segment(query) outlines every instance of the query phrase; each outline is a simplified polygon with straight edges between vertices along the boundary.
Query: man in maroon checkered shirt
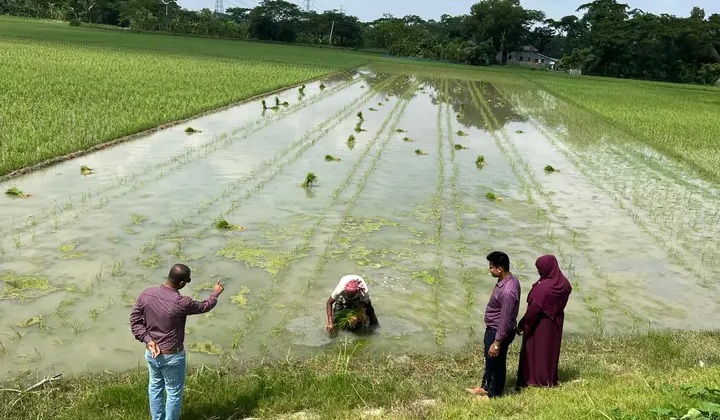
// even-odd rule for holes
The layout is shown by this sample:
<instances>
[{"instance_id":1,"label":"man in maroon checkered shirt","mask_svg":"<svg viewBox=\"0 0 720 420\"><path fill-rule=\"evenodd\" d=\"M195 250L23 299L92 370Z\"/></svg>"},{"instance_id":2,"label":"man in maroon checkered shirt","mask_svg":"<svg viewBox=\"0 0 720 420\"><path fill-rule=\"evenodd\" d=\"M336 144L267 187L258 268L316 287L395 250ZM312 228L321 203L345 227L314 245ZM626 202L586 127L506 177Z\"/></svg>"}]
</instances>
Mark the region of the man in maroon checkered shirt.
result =
<instances>
[{"instance_id":1,"label":"man in maroon checkered shirt","mask_svg":"<svg viewBox=\"0 0 720 420\"><path fill-rule=\"evenodd\" d=\"M484 340L485 370L481 387L467 389L468 392L486 398L492 398L502 396L505 387L506 377L506 363L508 349L515 337L521 290L519 281L510 271L510 259L506 253L499 251L495 251L486 256L489 263L489 269L492 276L497 280L486 308L485 317L486 330Z\"/></svg>"},{"instance_id":2,"label":"man in maroon checkered shirt","mask_svg":"<svg viewBox=\"0 0 720 420\"><path fill-rule=\"evenodd\" d=\"M218 297L225 289L218 278L209 297L203 301L197 301L188 296L184 296L179 293L191 280L191 269L183 264L177 264L172 267L164 284L145 289L138 297L130 315L131 330L136 339L146 345L145 357L148 364L149 374L148 393L152 420L179 420L181 414L186 368L186 355L184 347L186 316L209 312L216 306Z\"/></svg>"}]
</instances>

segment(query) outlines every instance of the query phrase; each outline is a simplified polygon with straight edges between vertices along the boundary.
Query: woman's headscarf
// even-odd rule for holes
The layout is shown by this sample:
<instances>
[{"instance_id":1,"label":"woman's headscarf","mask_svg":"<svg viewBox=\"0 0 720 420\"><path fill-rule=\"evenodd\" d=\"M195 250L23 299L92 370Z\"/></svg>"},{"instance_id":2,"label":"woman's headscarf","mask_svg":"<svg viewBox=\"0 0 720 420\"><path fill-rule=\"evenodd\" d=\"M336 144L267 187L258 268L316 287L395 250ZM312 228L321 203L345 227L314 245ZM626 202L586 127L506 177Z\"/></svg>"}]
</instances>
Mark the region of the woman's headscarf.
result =
<instances>
[{"instance_id":1,"label":"woman's headscarf","mask_svg":"<svg viewBox=\"0 0 720 420\"><path fill-rule=\"evenodd\" d=\"M572 290L572 286L560 269L557 259L554 255L545 255L540 257L536 261L536 267L540 275L540 279L534 285L528 296L528 303L533 303L539 307L550 319L554 320L560 312L564 310Z\"/></svg>"}]
</instances>

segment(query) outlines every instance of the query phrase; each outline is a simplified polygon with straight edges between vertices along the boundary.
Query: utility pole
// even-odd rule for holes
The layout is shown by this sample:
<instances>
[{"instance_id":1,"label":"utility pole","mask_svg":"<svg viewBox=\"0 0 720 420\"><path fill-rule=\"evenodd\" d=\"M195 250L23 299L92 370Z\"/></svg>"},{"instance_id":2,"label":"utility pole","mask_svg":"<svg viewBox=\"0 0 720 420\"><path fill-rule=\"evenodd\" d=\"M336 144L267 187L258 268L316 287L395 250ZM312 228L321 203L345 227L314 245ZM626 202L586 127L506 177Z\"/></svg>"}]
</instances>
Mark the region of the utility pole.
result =
<instances>
[{"instance_id":1,"label":"utility pole","mask_svg":"<svg viewBox=\"0 0 720 420\"><path fill-rule=\"evenodd\" d=\"M329 39L329 45L332 45L332 38L334 30L335 21L333 20L332 22L330 34Z\"/></svg>"},{"instance_id":2,"label":"utility pole","mask_svg":"<svg viewBox=\"0 0 720 420\"><path fill-rule=\"evenodd\" d=\"M215 14L224 14L225 10L224 9L223 0L216 0L215 5Z\"/></svg>"}]
</instances>

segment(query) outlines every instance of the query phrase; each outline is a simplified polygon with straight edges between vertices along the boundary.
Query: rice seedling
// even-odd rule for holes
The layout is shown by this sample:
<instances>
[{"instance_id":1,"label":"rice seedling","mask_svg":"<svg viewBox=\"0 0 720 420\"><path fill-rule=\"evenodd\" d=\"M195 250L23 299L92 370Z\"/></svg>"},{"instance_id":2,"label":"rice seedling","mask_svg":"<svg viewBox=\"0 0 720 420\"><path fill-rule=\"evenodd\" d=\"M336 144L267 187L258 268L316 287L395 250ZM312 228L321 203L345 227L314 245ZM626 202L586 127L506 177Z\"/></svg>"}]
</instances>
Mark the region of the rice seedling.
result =
<instances>
[{"instance_id":1,"label":"rice seedling","mask_svg":"<svg viewBox=\"0 0 720 420\"><path fill-rule=\"evenodd\" d=\"M475 163L478 168L481 168L485 166L486 164L485 158L484 155L478 155L476 159Z\"/></svg>"},{"instance_id":2,"label":"rice seedling","mask_svg":"<svg viewBox=\"0 0 720 420\"><path fill-rule=\"evenodd\" d=\"M467 147L462 145L463 144L454 144L453 148L455 149L453 150L460 150L467 149Z\"/></svg>"},{"instance_id":3,"label":"rice seedling","mask_svg":"<svg viewBox=\"0 0 720 420\"><path fill-rule=\"evenodd\" d=\"M272 109L277 109L281 106L287 107L290 104L286 101L281 101L276 95L275 100L275 107Z\"/></svg>"},{"instance_id":4,"label":"rice seedling","mask_svg":"<svg viewBox=\"0 0 720 420\"><path fill-rule=\"evenodd\" d=\"M357 113L357 117L362 121L364 121L364 119L362 111L360 111Z\"/></svg>"},{"instance_id":5,"label":"rice seedling","mask_svg":"<svg viewBox=\"0 0 720 420\"><path fill-rule=\"evenodd\" d=\"M124 261L121 260L117 260L113 262L111 274L114 278L115 277L121 276L125 274L124 267Z\"/></svg>"},{"instance_id":6,"label":"rice seedling","mask_svg":"<svg viewBox=\"0 0 720 420\"><path fill-rule=\"evenodd\" d=\"M223 353L222 347L213 343L214 342L207 340L209 341L197 343L192 343L187 346L189 351L197 353L203 353L211 355L219 355Z\"/></svg>"},{"instance_id":7,"label":"rice seedling","mask_svg":"<svg viewBox=\"0 0 720 420\"><path fill-rule=\"evenodd\" d=\"M421 149L416 149L414 152L415 154L419 156L423 155L427 155L428 154L425 150Z\"/></svg>"},{"instance_id":8,"label":"rice seedling","mask_svg":"<svg viewBox=\"0 0 720 420\"><path fill-rule=\"evenodd\" d=\"M190 134L199 133L202 131L192 128L194 127L188 127L185 129L185 133Z\"/></svg>"},{"instance_id":9,"label":"rice seedling","mask_svg":"<svg viewBox=\"0 0 720 420\"><path fill-rule=\"evenodd\" d=\"M559 170L550 165L546 165L544 168L544 171L547 173L561 172Z\"/></svg>"},{"instance_id":10,"label":"rice seedling","mask_svg":"<svg viewBox=\"0 0 720 420\"><path fill-rule=\"evenodd\" d=\"M305 94L306 85L304 84L302 84L299 88L299 90L298 88L300 94L303 95Z\"/></svg>"},{"instance_id":11,"label":"rice seedling","mask_svg":"<svg viewBox=\"0 0 720 420\"><path fill-rule=\"evenodd\" d=\"M319 87L320 90L323 90L327 87L323 84L325 83L321 83Z\"/></svg>"},{"instance_id":12,"label":"rice seedling","mask_svg":"<svg viewBox=\"0 0 720 420\"><path fill-rule=\"evenodd\" d=\"M413 140L409 137L404 137L403 140L405 142L412 142L415 140Z\"/></svg>"},{"instance_id":13,"label":"rice seedling","mask_svg":"<svg viewBox=\"0 0 720 420\"><path fill-rule=\"evenodd\" d=\"M332 155L328 154L326 154L325 157L325 161L331 162L332 161L341 161L341 159Z\"/></svg>"},{"instance_id":14,"label":"rice seedling","mask_svg":"<svg viewBox=\"0 0 720 420\"><path fill-rule=\"evenodd\" d=\"M398 133L406 133L407 131L401 128L397 128L395 131Z\"/></svg>"},{"instance_id":15,"label":"rice seedling","mask_svg":"<svg viewBox=\"0 0 720 420\"><path fill-rule=\"evenodd\" d=\"M357 133L368 131L362 128L362 121L361 121L357 123L355 129L353 130Z\"/></svg>"},{"instance_id":16,"label":"rice seedling","mask_svg":"<svg viewBox=\"0 0 720 420\"><path fill-rule=\"evenodd\" d=\"M213 224L217 229L243 231L247 229L244 226L231 224L226 220L221 217L215 220Z\"/></svg>"},{"instance_id":17,"label":"rice seedling","mask_svg":"<svg viewBox=\"0 0 720 420\"><path fill-rule=\"evenodd\" d=\"M518 134L524 134L524 131L522 130L516 130L515 133Z\"/></svg>"},{"instance_id":18,"label":"rice seedling","mask_svg":"<svg viewBox=\"0 0 720 420\"><path fill-rule=\"evenodd\" d=\"M301 185L301 187L305 188L309 188L313 186L317 181L317 176L312 172L308 172L306 175L305 179Z\"/></svg>"},{"instance_id":19,"label":"rice seedling","mask_svg":"<svg viewBox=\"0 0 720 420\"><path fill-rule=\"evenodd\" d=\"M335 327L339 330L354 330L358 328L367 328L369 325L369 318L364 310L352 309L345 309L335 313L334 320Z\"/></svg>"},{"instance_id":20,"label":"rice seedling","mask_svg":"<svg viewBox=\"0 0 720 420\"><path fill-rule=\"evenodd\" d=\"M29 194L24 192L18 188L16 187L12 187L8 189L7 189L5 193L6 195L14 197L22 198L26 198L32 196Z\"/></svg>"},{"instance_id":21,"label":"rice seedling","mask_svg":"<svg viewBox=\"0 0 720 420\"><path fill-rule=\"evenodd\" d=\"M379 111L375 108L371 108L373 107L369 108L369 111L376 112L374 111Z\"/></svg>"},{"instance_id":22,"label":"rice seedling","mask_svg":"<svg viewBox=\"0 0 720 420\"><path fill-rule=\"evenodd\" d=\"M492 201L503 201L503 198L499 197L493 192L488 192L485 194L485 198Z\"/></svg>"},{"instance_id":23,"label":"rice seedling","mask_svg":"<svg viewBox=\"0 0 720 420\"><path fill-rule=\"evenodd\" d=\"M93 173L93 169L85 165L82 165L80 170L82 175L89 175Z\"/></svg>"},{"instance_id":24,"label":"rice seedling","mask_svg":"<svg viewBox=\"0 0 720 420\"><path fill-rule=\"evenodd\" d=\"M467 136L469 135L465 132L461 130L458 130L456 134L459 136Z\"/></svg>"}]
</instances>

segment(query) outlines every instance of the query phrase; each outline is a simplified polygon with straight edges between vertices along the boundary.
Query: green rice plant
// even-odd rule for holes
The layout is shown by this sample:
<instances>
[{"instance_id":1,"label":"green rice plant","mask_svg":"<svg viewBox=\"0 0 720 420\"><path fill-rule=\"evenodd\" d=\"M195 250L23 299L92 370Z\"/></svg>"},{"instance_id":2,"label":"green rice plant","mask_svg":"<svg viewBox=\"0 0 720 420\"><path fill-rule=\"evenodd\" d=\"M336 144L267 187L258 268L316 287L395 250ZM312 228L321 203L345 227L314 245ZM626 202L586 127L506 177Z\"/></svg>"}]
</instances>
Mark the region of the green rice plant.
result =
<instances>
[{"instance_id":1,"label":"green rice plant","mask_svg":"<svg viewBox=\"0 0 720 420\"><path fill-rule=\"evenodd\" d=\"M26 198L32 196L29 194L24 192L18 188L16 187L12 187L8 189L7 189L5 193L6 195L14 197L22 198Z\"/></svg>"},{"instance_id":2,"label":"green rice plant","mask_svg":"<svg viewBox=\"0 0 720 420\"><path fill-rule=\"evenodd\" d=\"M115 260L113 262L111 274L113 277L121 276L125 274L124 267L124 261L120 260Z\"/></svg>"},{"instance_id":3,"label":"green rice plant","mask_svg":"<svg viewBox=\"0 0 720 420\"><path fill-rule=\"evenodd\" d=\"M467 147L462 145L463 144L454 144L454 150L460 150L467 149Z\"/></svg>"},{"instance_id":4,"label":"green rice plant","mask_svg":"<svg viewBox=\"0 0 720 420\"><path fill-rule=\"evenodd\" d=\"M401 128L397 128L395 131L398 133L406 133L407 131Z\"/></svg>"},{"instance_id":5,"label":"green rice plant","mask_svg":"<svg viewBox=\"0 0 720 420\"><path fill-rule=\"evenodd\" d=\"M375 108L371 108L373 107L369 108L369 112L370 111L374 112L379 111Z\"/></svg>"},{"instance_id":6,"label":"green rice plant","mask_svg":"<svg viewBox=\"0 0 720 420\"><path fill-rule=\"evenodd\" d=\"M456 134L459 136L468 136L468 134L461 130L458 130Z\"/></svg>"},{"instance_id":7,"label":"green rice plant","mask_svg":"<svg viewBox=\"0 0 720 420\"><path fill-rule=\"evenodd\" d=\"M492 201L500 201L504 200L502 198L497 196L494 192L488 192L485 194L485 198Z\"/></svg>"},{"instance_id":8,"label":"green rice plant","mask_svg":"<svg viewBox=\"0 0 720 420\"><path fill-rule=\"evenodd\" d=\"M197 130L192 127L188 127L185 129L185 133L190 134L199 133L202 131L198 130Z\"/></svg>"},{"instance_id":9,"label":"green rice plant","mask_svg":"<svg viewBox=\"0 0 720 420\"><path fill-rule=\"evenodd\" d=\"M327 87L323 84L325 83L321 83L319 87L321 91L325 89Z\"/></svg>"},{"instance_id":10,"label":"green rice plant","mask_svg":"<svg viewBox=\"0 0 720 420\"><path fill-rule=\"evenodd\" d=\"M325 157L325 161L329 161L327 162L334 161L341 161L341 159L332 155L328 154L326 154Z\"/></svg>"},{"instance_id":11,"label":"green rice plant","mask_svg":"<svg viewBox=\"0 0 720 420\"><path fill-rule=\"evenodd\" d=\"M243 231L247 229L244 226L231 224L223 218L221 217L214 221L213 225L218 229L230 230Z\"/></svg>"},{"instance_id":12,"label":"green rice plant","mask_svg":"<svg viewBox=\"0 0 720 420\"><path fill-rule=\"evenodd\" d=\"M524 134L524 131L522 130L518 130L514 132L517 134Z\"/></svg>"},{"instance_id":13,"label":"green rice plant","mask_svg":"<svg viewBox=\"0 0 720 420\"><path fill-rule=\"evenodd\" d=\"M544 171L548 173L560 172L559 170L550 165L546 165L544 168Z\"/></svg>"},{"instance_id":14,"label":"green rice plant","mask_svg":"<svg viewBox=\"0 0 720 420\"><path fill-rule=\"evenodd\" d=\"M301 185L301 187L306 188L310 188L316 183L318 178L317 177L313 172L308 172L306 175L305 179Z\"/></svg>"},{"instance_id":15,"label":"green rice plant","mask_svg":"<svg viewBox=\"0 0 720 420\"><path fill-rule=\"evenodd\" d=\"M369 323L369 318L363 311L356 309L343 309L334 314L334 324L337 329L344 330L349 329L351 330L360 327L366 327Z\"/></svg>"},{"instance_id":16,"label":"green rice plant","mask_svg":"<svg viewBox=\"0 0 720 420\"><path fill-rule=\"evenodd\" d=\"M428 153L424 150L420 149L416 149L414 152L415 154L419 156L423 155L427 155Z\"/></svg>"},{"instance_id":17,"label":"green rice plant","mask_svg":"<svg viewBox=\"0 0 720 420\"><path fill-rule=\"evenodd\" d=\"M355 128L354 131L358 133L368 131L364 129L362 127L362 121L357 123Z\"/></svg>"},{"instance_id":18,"label":"green rice plant","mask_svg":"<svg viewBox=\"0 0 720 420\"><path fill-rule=\"evenodd\" d=\"M80 170L82 175L89 175L93 173L93 169L85 165L82 165Z\"/></svg>"},{"instance_id":19,"label":"green rice plant","mask_svg":"<svg viewBox=\"0 0 720 420\"><path fill-rule=\"evenodd\" d=\"M415 140L412 140L412 139L408 137L404 137L403 140L403 141L408 142L412 142Z\"/></svg>"},{"instance_id":20,"label":"green rice plant","mask_svg":"<svg viewBox=\"0 0 720 420\"><path fill-rule=\"evenodd\" d=\"M362 121L364 121L364 119L362 111L360 111L357 113L357 117Z\"/></svg>"},{"instance_id":21,"label":"green rice plant","mask_svg":"<svg viewBox=\"0 0 720 420\"><path fill-rule=\"evenodd\" d=\"M478 155L478 156L476 159L475 163L478 168L481 168L485 166L486 164L485 158L484 155Z\"/></svg>"}]
</instances>

